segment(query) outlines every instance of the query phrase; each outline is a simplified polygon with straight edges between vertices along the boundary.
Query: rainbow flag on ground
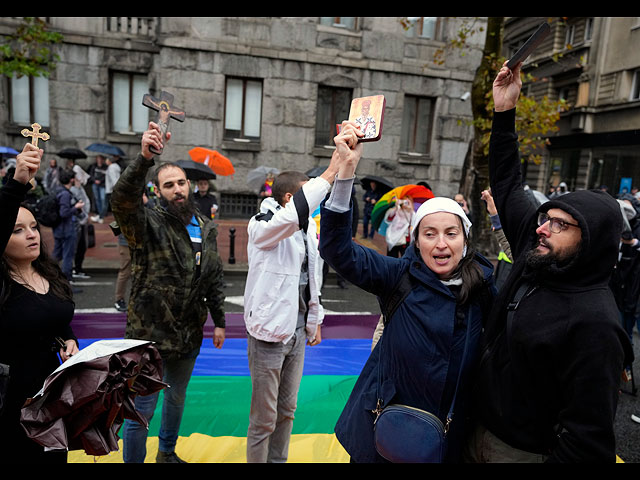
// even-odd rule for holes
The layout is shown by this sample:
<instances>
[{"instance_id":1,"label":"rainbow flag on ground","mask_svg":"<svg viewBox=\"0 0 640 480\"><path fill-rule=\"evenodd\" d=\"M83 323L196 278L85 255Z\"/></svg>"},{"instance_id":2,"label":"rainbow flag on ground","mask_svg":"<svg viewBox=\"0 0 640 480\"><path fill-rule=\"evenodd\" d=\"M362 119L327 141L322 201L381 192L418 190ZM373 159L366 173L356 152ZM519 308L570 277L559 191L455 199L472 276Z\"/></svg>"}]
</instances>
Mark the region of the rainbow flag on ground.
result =
<instances>
[{"instance_id":1,"label":"rainbow flag on ground","mask_svg":"<svg viewBox=\"0 0 640 480\"><path fill-rule=\"evenodd\" d=\"M214 349L212 341L213 326L210 318L205 329L205 338L188 389L186 406L176 450L179 456L188 462L246 462L246 441L251 393L251 386L246 349L247 341L241 312L227 314L226 340L222 349ZM333 429L371 349L371 340L379 315L328 314L325 318L322 332L324 341L319 345L306 348L304 373L300 389L290 448L289 462L349 462L349 457L335 437ZM123 337L127 314L81 313L74 316L73 327L82 348L99 339ZM82 451L69 452L69 463L118 463L123 461L120 451L101 457L88 456ZM159 424L162 399L162 394L149 429L147 462L154 462L157 449Z\"/></svg>"}]
</instances>

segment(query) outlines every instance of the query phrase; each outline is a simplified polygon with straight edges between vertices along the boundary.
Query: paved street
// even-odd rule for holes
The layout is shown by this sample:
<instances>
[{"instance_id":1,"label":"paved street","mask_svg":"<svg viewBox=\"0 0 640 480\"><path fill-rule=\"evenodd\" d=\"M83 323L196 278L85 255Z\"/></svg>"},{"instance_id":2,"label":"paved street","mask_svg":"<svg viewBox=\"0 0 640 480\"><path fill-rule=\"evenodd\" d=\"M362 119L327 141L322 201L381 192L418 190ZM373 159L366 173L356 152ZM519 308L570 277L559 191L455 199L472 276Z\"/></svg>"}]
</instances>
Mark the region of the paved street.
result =
<instances>
[{"instance_id":1,"label":"paved street","mask_svg":"<svg viewBox=\"0 0 640 480\"><path fill-rule=\"evenodd\" d=\"M631 418L631 414L640 418L640 392L635 396L625 393L621 393L615 422L615 426L617 445L617 453L625 462L632 463L640 463L640 423L635 423ZM633 367L636 379L636 383L640 389L640 336L638 332L634 332L633 342L634 346L635 360ZM625 386L624 389L630 392L630 387Z\"/></svg>"},{"instance_id":2,"label":"paved street","mask_svg":"<svg viewBox=\"0 0 640 480\"><path fill-rule=\"evenodd\" d=\"M97 270L88 272L91 277L90 279L78 279L74 282L76 289L83 290L75 295L76 311L81 313L102 312L116 312L114 305L114 298L116 271ZM376 297L352 285L347 285L346 290L338 287L335 275L331 273L322 291L322 301L327 313L337 312L342 313L379 313ZM225 311L229 313L243 313L243 297L246 274L242 271L227 271L225 275Z\"/></svg>"}]
</instances>

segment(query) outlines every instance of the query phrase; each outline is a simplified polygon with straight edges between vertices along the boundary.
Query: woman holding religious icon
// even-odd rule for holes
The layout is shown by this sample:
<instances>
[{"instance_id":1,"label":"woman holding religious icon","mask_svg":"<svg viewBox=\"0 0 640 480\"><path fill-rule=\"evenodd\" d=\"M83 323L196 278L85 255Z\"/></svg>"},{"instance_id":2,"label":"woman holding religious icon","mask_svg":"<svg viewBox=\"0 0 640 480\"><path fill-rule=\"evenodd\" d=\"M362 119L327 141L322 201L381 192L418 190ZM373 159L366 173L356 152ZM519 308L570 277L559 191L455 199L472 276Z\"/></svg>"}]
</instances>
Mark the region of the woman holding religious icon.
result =
<instances>
[{"instance_id":1,"label":"woman holding religious icon","mask_svg":"<svg viewBox=\"0 0 640 480\"><path fill-rule=\"evenodd\" d=\"M401 258L386 256L352 241L351 232L350 192L355 170L363 150L363 144L357 141L362 135L353 122L343 122L342 132L334 139L337 151L343 161L330 196L321 212L320 253L327 263L348 281L378 296L382 311L388 316L382 338L377 342L358 379L335 428L336 436L354 462L385 462L377 450L374 437L374 424L380 411L390 404L401 404L431 412L446 424L451 404L455 413L447 435L448 450L444 462L459 462L465 433L465 404L468 382L475 360L480 332L494 293L491 263L468 247L468 239L471 223L460 206L451 198L438 197L425 201L415 213L412 223L411 243ZM398 298L396 310L389 308L392 297ZM407 285L398 290L397 285Z\"/></svg>"},{"instance_id":2,"label":"woman holding religious icon","mask_svg":"<svg viewBox=\"0 0 640 480\"><path fill-rule=\"evenodd\" d=\"M27 437L20 423L20 410L26 399L32 397L43 387L44 379L59 366L58 352L63 362L78 351L77 341L70 326L74 311L71 287L58 266L48 255L41 238L38 224L32 212L21 204L31 187L30 181L38 171L43 151L28 142L18 156L14 175L0 190L0 324L0 337L4 343L0 351L0 363L9 366L9 381L0 415L0 463L32 463L66 462L67 452L45 452L43 447Z\"/></svg>"}]
</instances>

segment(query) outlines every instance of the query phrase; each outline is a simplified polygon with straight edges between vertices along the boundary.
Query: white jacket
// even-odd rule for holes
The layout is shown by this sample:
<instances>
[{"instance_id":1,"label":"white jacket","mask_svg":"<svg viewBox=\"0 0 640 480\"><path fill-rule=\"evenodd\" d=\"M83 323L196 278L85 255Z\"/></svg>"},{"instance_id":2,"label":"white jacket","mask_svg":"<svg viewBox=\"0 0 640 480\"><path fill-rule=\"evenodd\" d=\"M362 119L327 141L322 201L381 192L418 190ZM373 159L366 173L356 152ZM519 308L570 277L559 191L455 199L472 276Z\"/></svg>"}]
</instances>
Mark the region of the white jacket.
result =
<instances>
[{"instance_id":1,"label":"white jacket","mask_svg":"<svg viewBox=\"0 0 640 480\"><path fill-rule=\"evenodd\" d=\"M324 312L319 300L322 274L319 254L316 223L310 215L319 205L330 189L330 184L319 176L308 181L283 208L270 196L261 203L259 214L251 218L248 225L248 261L249 267L244 296L244 318L247 332L257 339L270 342L288 342L294 334L298 318L299 304L299 285L301 269L305 254L301 228L306 228L310 298L306 326L307 338L312 341L324 317Z\"/></svg>"}]
</instances>

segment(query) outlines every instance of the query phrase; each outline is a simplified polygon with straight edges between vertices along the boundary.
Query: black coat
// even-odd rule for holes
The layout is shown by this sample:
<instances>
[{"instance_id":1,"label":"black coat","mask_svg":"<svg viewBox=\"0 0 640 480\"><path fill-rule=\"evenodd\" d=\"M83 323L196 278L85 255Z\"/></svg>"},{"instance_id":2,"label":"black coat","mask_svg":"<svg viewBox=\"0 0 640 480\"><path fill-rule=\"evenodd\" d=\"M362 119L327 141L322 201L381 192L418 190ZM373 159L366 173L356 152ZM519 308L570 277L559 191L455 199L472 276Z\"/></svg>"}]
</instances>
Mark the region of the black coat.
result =
<instances>
[{"instance_id":1,"label":"black coat","mask_svg":"<svg viewBox=\"0 0 640 480\"><path fill-rule=\"evenodd\" d=\"M617 258L622 222L619 206L613 198L600 191L576 191L535 208L526 197L522 188L514 110L495 114L490 144L490 172L491 188L505 233L512 248L514 265L505 287L498 294L483 336L483 355L478 373L475 404L480 422L507 444L526 451L549 455L549 461L574 462L615 462L615 441L613 425L622 370L633 355L628 337L620 326L617 307L608 284ZM535 274L526 267L525 254L536 242L537 212L558 208L571 214L579 223L582 233L581 250L569 264L562 266L555 265L547 274ZM515 312L510 330L505 329L507 306L523 280L538 288L523 300Z\"/></svg>"},{"instance_id":2,"label":"black coat","mask_svg":"<svg viewBox=\"0 0 640 480\"><path fill-rule=\"evenodd\" d=\"M620 253L619 258L612 276L611 284L611 288L614 294L618 308L622 312L629 313L637 315L640 314L640 247L622 243L620 247ZM632 230L632 237L640 239L640 215L636 215L630 222Z\"/></svg>"}]
</instances>

